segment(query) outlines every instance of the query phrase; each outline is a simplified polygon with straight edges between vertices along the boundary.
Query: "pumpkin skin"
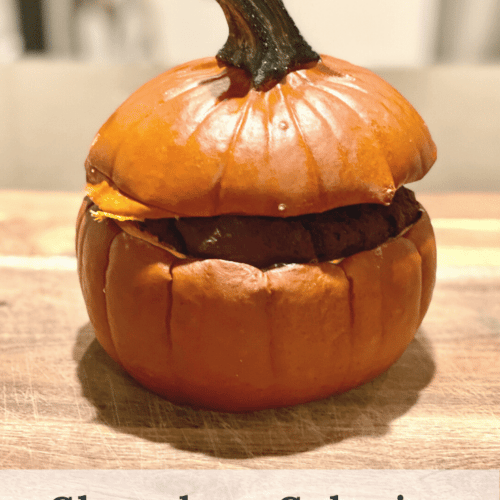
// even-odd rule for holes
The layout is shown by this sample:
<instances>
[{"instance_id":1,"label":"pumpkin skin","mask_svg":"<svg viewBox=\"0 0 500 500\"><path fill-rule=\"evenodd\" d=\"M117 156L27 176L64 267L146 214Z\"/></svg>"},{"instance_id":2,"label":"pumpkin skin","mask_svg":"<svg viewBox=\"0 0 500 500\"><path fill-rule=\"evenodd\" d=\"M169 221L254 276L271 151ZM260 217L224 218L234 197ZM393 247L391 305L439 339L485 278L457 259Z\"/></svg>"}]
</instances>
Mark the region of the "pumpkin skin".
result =
<instances>
[{"instance_id":1,"label":"pumpkin skin","mask_svg":"<svg viewBox=\"0 0 500 500\"><path fill-rule=\"evenodd\" d=\"M141 219L148 218L207 216L226 214L259 215L282 217L323 212L337 207L361 203L390 203L396 189L402 185L422 178L436 160L436 147L422 118L401 94L371 71L323 54L320 62L290 73L281 81L265 91L254 89L246 73L240 69L221 66L214 57L188 63L168 71L148 82L128 98L104 124L96 136L86 162L88 182L87 193L103 211L110 215Z\"/></svg>"},{"instance_id":2,"label":"pumpkin skin","mask_svg":"<svg viewBox=\"0 0 500 500\"><path fill-rule=\"evenodd\" d=\"M108 218L99 223L91 214L92 201L85 199L79 213L77 227L78 272L89 315L99 342L114 360L144 386L173 402L220 411L241 412L298 404L346 391L372 379L389 368L401 355L413 338L429 306L435 281L436 265L435 239L429 217L423 209L421 218L406 231L373 250L361 252L339 261L310 264L295 264L263 271L250 265L215 259L181 259L132 228L132 224L117 222Z\"/></svg>"}]
</instances>

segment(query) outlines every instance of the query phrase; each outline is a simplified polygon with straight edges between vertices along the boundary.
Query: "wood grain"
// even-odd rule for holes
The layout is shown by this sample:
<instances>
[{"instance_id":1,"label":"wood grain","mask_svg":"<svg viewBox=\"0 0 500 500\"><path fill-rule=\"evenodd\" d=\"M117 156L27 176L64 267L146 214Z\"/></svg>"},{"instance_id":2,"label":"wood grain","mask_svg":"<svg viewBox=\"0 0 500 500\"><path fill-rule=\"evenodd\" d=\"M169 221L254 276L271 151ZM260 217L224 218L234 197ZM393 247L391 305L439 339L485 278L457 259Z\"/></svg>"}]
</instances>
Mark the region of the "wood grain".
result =
<instances>
[{"instance_id":1,"label":"wood grain","mask_svg":"<svg viewBox=\"0 0 500 500\"><path fill-rule=\"evenodd\" d=\"M74 256L68 242L63 248L56 242L35 265L34 255L41 254L33 239L40 227L31 222L43 216L41 207L51 207L45 220L53 229L69 235L73 227L81 194L62 193L0 192L0 285L0 469L235 469L426 468L500 469L500 259L480 260L483 250L500 251L500 234L493 223L473 230L474 238L464 238L460 225L443 223L437 231L438 258L451 249L461 248L459 260L449 257L442 263L431 307L417 336L400 360L378 379L344 395L295 407L237 415L201 411L175 406L141 388L110 359L95 341L81 295L75 270L70 264ZM451 208L464 206L466 195L447 196L449 205L431 195L418 196L436 219L469 218L474 216ZM500 215L480 202L477 194L474 219L500 219ZM12 228L26 220L26 230L12 247ZM64 256L64 265L58 266L49 256ZM500 195L494 195L491 206L500 207ZM19 262L8 259L12 254L24 257Z\"/></svg>"}]
</instances>

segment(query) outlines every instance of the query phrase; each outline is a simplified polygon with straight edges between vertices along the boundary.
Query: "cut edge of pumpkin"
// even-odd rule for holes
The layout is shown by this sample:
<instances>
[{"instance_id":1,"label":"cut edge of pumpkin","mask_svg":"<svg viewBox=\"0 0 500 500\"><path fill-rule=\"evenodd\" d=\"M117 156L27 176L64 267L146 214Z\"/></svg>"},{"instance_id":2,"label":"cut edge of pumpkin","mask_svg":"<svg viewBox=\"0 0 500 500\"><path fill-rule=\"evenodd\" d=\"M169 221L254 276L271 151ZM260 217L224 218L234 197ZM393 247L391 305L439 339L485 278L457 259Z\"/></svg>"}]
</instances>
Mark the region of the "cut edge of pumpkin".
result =
<instances>
[{"instance_id":1,"label":"cut edge of pumpkin","mask_svg":"<svg viewBox=\"0 0 500 500\"><path fill-rule=\"evenodd\" d=\"M203 258L191 256L183 253L177 250L172 246L160 241L157 237L147 231L143 231L134 223L138 220L127 218L123 219L115 218L116 224L125 232L130 236L144 241L152 245L160 248L166 251L175 257L184 260L208 260L211 258ZM415 226L420 223L425 224L424 220L431 224L430 219L424 207L419 202L419 211L420 215L416 221L404 228L401 232L394 236L389 238L378 246L374 248L363 250L357 253L368 252L380 252L382 247L389 244L396 239L403 237ZM276 265L266 268L256 268L265 273L284 266L303 266L318 265L326 263L334 265L340 264L343 260L353 256L349 256L336 258L331 260L319 261L315 260L307 263L277 263ZM236 262L241 265L255 267L248 263ZM214 257L213 260L221 260Z\"/></svg>"},{"instance_id":2,"label":"cut edge of pumpkin","mask_svg":"<svg viewBox=\"0 0 500 500\"><path fill-rule=\"evenodd\" d=\"M86 183L85 194L97 205L98 210L91 210L92 215L97 221L101 221L106 218L110 218L119 221L141 221L148 218L154 219L174 217L178 215L164 209L156 207L152 207L131 198L110 184L106 179L97 184Z\"/></svg>"}]
</instances>

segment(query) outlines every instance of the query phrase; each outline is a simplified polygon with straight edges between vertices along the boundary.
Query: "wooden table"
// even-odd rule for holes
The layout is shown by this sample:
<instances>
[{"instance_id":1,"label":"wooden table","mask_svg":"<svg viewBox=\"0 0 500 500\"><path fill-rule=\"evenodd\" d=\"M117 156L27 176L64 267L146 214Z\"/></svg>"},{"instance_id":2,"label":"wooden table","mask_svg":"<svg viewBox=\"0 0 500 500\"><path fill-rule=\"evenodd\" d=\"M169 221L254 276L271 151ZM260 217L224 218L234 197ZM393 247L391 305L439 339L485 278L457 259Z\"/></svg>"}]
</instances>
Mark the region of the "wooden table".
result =
<instances>
[{"instance_id":1,"label":"wooden table","mask_svg":"<svg viewBox=\"0 0 500 500\"><path fill-rule=\"evenodd\" d=\"M0 191L0 468L7 469L236 469L255 468L278 469L344 469L389 468L500 469L500 194L422 194L418 196L433 218L438 244L439 267L437 283L431 307L414 341L396 364L376 380L346 394L297 407L239 415L220 414L177 407L141 388L117 367L95 341L78 285L74 253L74 222L82 194Z\"/></svg>"}]
</instances>

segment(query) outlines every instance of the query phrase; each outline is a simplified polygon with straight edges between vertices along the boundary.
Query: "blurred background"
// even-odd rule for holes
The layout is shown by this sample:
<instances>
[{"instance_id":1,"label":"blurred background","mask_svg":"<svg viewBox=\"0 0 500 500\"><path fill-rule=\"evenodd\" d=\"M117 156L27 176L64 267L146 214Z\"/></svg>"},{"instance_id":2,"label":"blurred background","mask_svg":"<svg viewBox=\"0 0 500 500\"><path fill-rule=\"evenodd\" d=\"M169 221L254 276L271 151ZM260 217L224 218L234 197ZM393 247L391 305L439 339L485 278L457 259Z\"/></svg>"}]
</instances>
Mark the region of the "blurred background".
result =
<instances>
[{"instance_id":1,"label":"blurred background","mask_svg":"<svg viewBox=\"0 0 500 500\"><path fill-rule=\"evenodd\" d=\"M79 190L83 188L83 162L93 137L102 123L131 92L155 75L174 65L199 57L215 55L227 38L227 26L221 10L215 0L0 0L0 189ZM440 191L461 190L491 191L500 189L500 177L496 171L500 150L500 0L283 0L305 38L318 52L327 53L378 72L406 96L426 120L438 146L439 160L429 175L419 185L419 189Z\"/></svg>"}]
</instances>

